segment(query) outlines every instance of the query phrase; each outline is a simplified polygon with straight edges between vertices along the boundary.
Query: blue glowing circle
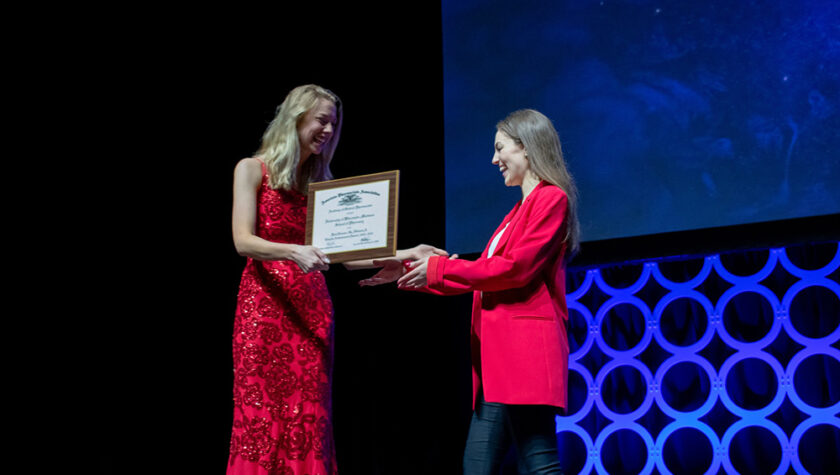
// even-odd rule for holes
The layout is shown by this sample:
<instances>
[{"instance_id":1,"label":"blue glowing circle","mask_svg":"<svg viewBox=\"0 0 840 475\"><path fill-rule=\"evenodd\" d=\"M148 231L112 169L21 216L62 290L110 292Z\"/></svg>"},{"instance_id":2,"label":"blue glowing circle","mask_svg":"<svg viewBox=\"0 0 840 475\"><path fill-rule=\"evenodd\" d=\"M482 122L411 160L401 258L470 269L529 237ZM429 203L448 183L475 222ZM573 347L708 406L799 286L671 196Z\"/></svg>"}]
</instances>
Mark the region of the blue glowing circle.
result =
<instances>
[{"instance_id":1,"label":"blue glowing circle","mask_svg":"<svg viewBox=\"0 0 840 475\"><path fill-rule=\"evenodd\" d=\"M713 307L708 298L698 292L691 290L673 291L660 299L655 308L653 314L654 320L658 322L658 330L654 336L662 348L672 353L691 352L697 352L706 346L713 337L714 333L714 326L709 323L709 317L714 311ZM689 342L683 341L673 342L674 334L679 330L684 330L685 325L679 329L676 322L677 318L673 318L669 309L673 309L674 303L679 301L691 302L696 309L701 309L704 317L702 321L704 327L700 336ZM690 322L692 318L687 318L685 322Z\"/></svg>"},{"instance_id":2,"label":"blue glowing circle","mask_svg":"<svg viewBox=\"0 0 840 475\"><path fill-rule=\"evenodd\" d=\"M840 465L840 424L840 419L833 417L822 418L812 417L802 422L792 433L790 443L795 450L791 461L792 467L797 473L822 474L837 473L831 471Z\"/></svg>"},{"instance_id":3,"label":"blue glowing circle","mask_svg":"<svg viewBox=\"0 0 840 475\"><path fill-rule=\"evenodd\" d=\"M722 453L720 440L714 430L706 424L693 418L683 417L673 421L660 431L657 437L655 447L661 455L666 453L666 445L672 434L683 429L692 429L698 431L703 434L706 438L712 451L712 458L705 473L710 475L717 473L722 462ZM673 473L666 465L664 455L656 461L657 468L661 474L666 475ZM682 472L677 472L677 475L681 475Z\"/></svg>"},{"instance_id":4,"label":"blue glowing circle","mask_svg":"<svg viewBox=\"0 0 840 475\"><path fill-rule=\"evenodd\" d=\"M631 421L637 419L646 413L653 402L653 391L649 391L654 380L649 369L636 359L625 359L621 360L614 360L606 364L599 372L596 381L600 396L595 400L600 411L607 417L615 421ZM612 386L612 381L616 381L616 384L629 381L621 376L624 371L618 368L633 368L641 378L632 378L636 380L628 382L638 384L637 391L633 395L637 401L640 400L637 407L626 412L619 412L610 407L604 397L605 393L605 384ZM614 372L617 368L619 371Z\"/></svg>"},{"instance_id":5,"label":"blue glowing circle","mask_svg":"<svg viewBox=\"0 0 840 475\"><path fill-rule=\"evenodd\" d=\"M828 279L820 277L814 279L802 280L791 286L785 294L782 301L782 313L788 317L785 321L785 329L792 339L806 346L837 341L840 337L840 310L840 285ZM800 303L804 299L808 301L819 301L824 303L830 300L837 301L827 309L815 314L818 310L812 308L810 312L802 308L807 303ZM831 295L835 299L831 298L816 300L814 293L821 293L826 296ZM834 326L833 330L814 327Z\"/></svg>"},{"instance_id":6,"label":"blue glowing circle","mask_svg":"<svg viewBox=\"0 0 840 475\"><path fill-rule=\"evenodd\" d=\"M605 311L598 316L600 336L605 345L615 352L627 352L639 347L643 348L647 345L640 345L646 338L650 338L652 332L647 331L648 319L643 311L635 303L619 301L612 305L603 305Z\"/></svg>"},{"instance_id":7,"label":"blue glowing circle","mask_svg":"<svg viewBox=\"0 0 840 475\"><path fill-rule=\"evenodd\" d=\"M599 330L595 337L596 342L601 350L608 355L614 358L620 358L626 355L633 356L643 351L647 346L652 337L653 331L650 330L651 315L650 311L646 304L639 298L630 296L613 297L603 304L598 311L595 317L595 324ZM605 341L603 329L606 320L608 324L611 320L607 318L609 312L615 307L629 305L635 308L641 314L639 319L643 333L638 342L627 349L623 350L614 348Z\"/></svg>"},{"instance_id":8,"label":"blue glowing circle","mask_svg":"<svg viewBox=\"0 0 840 475\"><path fill-rule=\"evenodd\" d=\"M777 359L768 353L760 351L756 352L742 351L732 355L724 362L719 373L719 379L725 383L725 390L719 393L722 402L732 413L743 418L759 415L765 417L775 411L782 403L786 392L779 383L782 379L784 371ZM739 382L746 391L741 399L742 404L745 400L749 402L748 406L758 406L752 402L752 398L761 396L754 392L751 396L747 391L750 382L756 385L768 383L776 388L774 392L768 392L773 398L766 398L770 401L759 401L763 404L759 407L744 407L734 401L730 393ZM731 371L737 366L736 372ZM751 381L745 381L749 377Z\"/></svg>"},{"instance_id":9,"label":"blue glowing circle","mask_svg":"<svg viewBox=\"0 0 840 475\"><path fill-rule=\"evenodd\" d=\"M713 382L716 378L716 372L710 363L699 355L691 355L687 356L675 356L665 361L657 371L655 379L658 384L659 390L656 395L656 401L660 409L667 415L675 419L698 418L709 412L717 400L717 392L713 390ZM675 381L688 365L693 367L695 375L699 370L700 378L695 377L697 389L703 391L704 395L699 403L691 402L689 407L676 407L666 394L673 394L670 389L674 386L686 382Z\"/></svg>"},{"instance_id":10,"label":"blue glowing circle","mask_svg":"<svg viewBox=\"0 0 840 475\"><path fill-rule=\"evenodd\" d=\"M768 288L758 285L753 285L746 289L740 286L736 286L726 291L720 298L715 309L715 314L720 315L723 323L717 327L718 334L729 347L759 350L770 344L778 335L781 328L781 320L776 317L780 305L776 296ZM765 305L760 305L764 310L761 316L765 320L751 327L751 333L763 333L763 335L751 341L736 338L730 334L728 327L740 322L741 318L746 319L755 316L750 312L743 312L739 314L736 308L727 312L731 300L737 299L733 306L739 303L751 303L747 299L755 300L757 296L763 297ZM760 327L761 332L755 330L754 327Z\"/></svg>"},{"instance_id":11,"label":"blue glowing circle","mask_svg":"<svg viewBox=\"0 0 840 475\"><path fill-rule=\"evenodd\" d=\"M791 389L788 395L791 401L800 411L815 416L835 415L840 409L840 390L837 386L837 382L840 381L840 350L826 346L821 348L807 348L800 351L789 362L785 381L790 383ZM826 401L817 399L829 399L833 397L835 401ZM808 386L808 391L802 391L803 386Z\"/></svg>"},{"instance_id":12,"label":"blue glowing circle","mask_svg":"<svg viewBox=\"0 0 840 475\"><path fill-rule=\"evenodd\" d=\"M721 440L721 446L727 450L728 457L723 459L723 466L726 473L755 473L748 467L742 467L741 455L752 455L752 460L758 460L766 463L771 450L777 453L779 460L773 474L784 475L790 464L790 452L784 448L788 447L788 438L780 427L773 422L759 418L746 418L732 425L725 433ZM752 445L750 454L745 454L738 450L734 450L732 446L734 441L738 445ZM733 464L733 452L736 456ZM760 439L756 445L755 439ZM775 442L771 439L775 436ZM776 459L776 454L772 455Z\"/></svg>"},{"instance_id":13,"label":"blue glowing circle","mask_svg":"<svg viewBox=\"0 0 840 475\"><path fill-rule=\"evenodd\" d=\"M662 465L666 466L670 472L682 475L709 473L715 462L714 457L715 448L707 434L692 427L680 427L673 431L668 437L662 447L661 454ZM674 444L692 447L692 450L678 456Z\"/></svg>"},{"instance_id":14,"label":"blue glowing circle","mask_svg":"<svg viewBox=\"0 0 840 475\"><path fill-rule=\"evenodd\" d=\"M717 400L718 394L722 386L718 383L719 379L716 371L710 362L701 356L693 353L684 353L686 354L675 355L663 362L657 370L655 377L655 382L661 390L655 392L655 397L658 407L667 415L675 419L682 420L689 418L697 418L701 417L711 410ZM668 404L661 389L663 385L663 380L667 372L676 365L687 362L692 363L700 367L705 371L710 387L709 393L702 405L693 411L683 412L675 409Z\"/></svg>"},{"instance_id":15,"label":"blue glowing circle","mask_svg":"<svg viewBox=\"0 0 840 475\"><path fill-rule=\"evenodd\" d=\"M655 466L654 457L650 456L655 444L649 432L641 425L631 422L620 423L616 422L603 429L596 439L595 446L600 448L600 456L596 462L595 468L598 473L618 474L622 473L643 474L650 474ZM614 453L619 451L618 447L622 447L627 452L638 452L646 455L644 465L640 464L633 465L625 464L607 467L603 463L603 457L605 453Z\"/></svg>"}]
</instances>

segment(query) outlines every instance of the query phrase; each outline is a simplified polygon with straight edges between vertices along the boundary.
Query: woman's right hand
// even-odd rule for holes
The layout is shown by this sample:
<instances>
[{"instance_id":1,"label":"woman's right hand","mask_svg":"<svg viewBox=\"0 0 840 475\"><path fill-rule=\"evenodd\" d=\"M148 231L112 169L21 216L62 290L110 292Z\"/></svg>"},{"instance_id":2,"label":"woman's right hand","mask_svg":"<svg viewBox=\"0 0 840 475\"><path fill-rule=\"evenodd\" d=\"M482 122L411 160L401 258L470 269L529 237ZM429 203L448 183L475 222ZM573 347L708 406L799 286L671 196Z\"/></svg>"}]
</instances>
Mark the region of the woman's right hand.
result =
<instances>
[{"instance_id":1,"label":"woman's right hand","mask_svg":"<svg viewBox=\"0 0 840 475\"><path fill-rule=\"evenodd\" d=\"M372 260L373 265L381 268L376 274L369 278L359 281L359 286L373 286L385 284L396 281L398 279L405 273L405 267L402 261L395 258L388 258L390 259Z\"/></svg>"},{"instance_id":2,"label":"woman's right hand","mask_svg":"<svg viewBox=\"0 0 840 475\"><path fill-rule=\"evenodd\" d=\"M330 262L327 256L317 247L305 245L293 245L289 258L299 266L303 272L307 273L315 271L323 271L328 270Z\"/></svg>"}]
</instances>

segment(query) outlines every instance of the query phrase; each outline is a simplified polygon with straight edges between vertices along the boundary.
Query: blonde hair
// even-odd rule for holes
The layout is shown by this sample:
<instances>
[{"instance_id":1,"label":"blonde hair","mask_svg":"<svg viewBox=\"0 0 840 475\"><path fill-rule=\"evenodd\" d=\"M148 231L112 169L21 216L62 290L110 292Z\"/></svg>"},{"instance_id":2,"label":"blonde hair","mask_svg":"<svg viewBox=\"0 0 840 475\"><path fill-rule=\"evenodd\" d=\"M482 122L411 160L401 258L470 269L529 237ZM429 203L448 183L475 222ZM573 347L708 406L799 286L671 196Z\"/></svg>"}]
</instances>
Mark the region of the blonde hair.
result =
<instances>
[{"instance_id":1,"label":"blonde hair","mask_svg":"<svg viewBox=\"0 0 840 475\"><path fill-rule=\"evenodd\" d=\"M269 176L269 186L274 189L295 189L305 192L309 182L328 180L333 177L329 166L340 136L342 120L342 105L340 99L332 91L316 85L309 84L297 87L291 91L277 109L276 115L263 134L261 146L256 154L264 160ZM324 144L321 153L310 157L298 173L301 151L297 128L304 115L316 106L321 98L335 103L337 121L332 135L328 142Z\"/></svg>"},{"instance_id":2,"label":"blonde hair","mask_svg":"<svg viewBox=\"0 0 840 475\"><path fill-rule=\"evenodd\" d=\"M497 129L507 135L518 144L524 147L529 163L529 168L539 179L544 180L558 187L566 193L568 201L568 209L566 219L566 229L564 239L566 243L567 251L566 255L568 259L578 251L580 239L580 228L577 214L578 192L573 178L567 169L563 156L561 145L557 132L549 118L534 109L522 109L511 113L496 125Z\"/></svg>"}]
</instances>

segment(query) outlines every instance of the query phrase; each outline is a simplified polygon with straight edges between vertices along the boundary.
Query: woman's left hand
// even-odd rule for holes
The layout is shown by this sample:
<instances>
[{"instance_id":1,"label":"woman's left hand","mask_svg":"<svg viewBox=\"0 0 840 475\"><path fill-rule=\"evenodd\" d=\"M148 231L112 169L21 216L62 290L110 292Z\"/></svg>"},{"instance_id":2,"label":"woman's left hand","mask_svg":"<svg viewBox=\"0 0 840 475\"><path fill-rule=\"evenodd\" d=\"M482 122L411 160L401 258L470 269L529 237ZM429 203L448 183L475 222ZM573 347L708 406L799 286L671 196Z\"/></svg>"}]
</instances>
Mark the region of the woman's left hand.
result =
<instances>
[{"instance_id":1,"label":"woman's left hand","mask_svg":"<svg viewBox=\"0 0 840 475\"><path fill-rule=\"evenodd\" d=\"M409 260L417 262L432 255L449 256L448 252L430 245L425 244L421 244L412 248L398 251L396 257L400 260Z\"/></svg>"},{"instance_id":2,"label":"woman's left hand","mask_svg":"<svg viewBox=\"0 0 840 475\"><path fill-rule=\"evenodd\" d=\"M398 287L402 289L414 289L424 287L427 283L427 266L429 258L428 256L413 263L410 271L398 280Z\"/></svg>"}]
</instances>

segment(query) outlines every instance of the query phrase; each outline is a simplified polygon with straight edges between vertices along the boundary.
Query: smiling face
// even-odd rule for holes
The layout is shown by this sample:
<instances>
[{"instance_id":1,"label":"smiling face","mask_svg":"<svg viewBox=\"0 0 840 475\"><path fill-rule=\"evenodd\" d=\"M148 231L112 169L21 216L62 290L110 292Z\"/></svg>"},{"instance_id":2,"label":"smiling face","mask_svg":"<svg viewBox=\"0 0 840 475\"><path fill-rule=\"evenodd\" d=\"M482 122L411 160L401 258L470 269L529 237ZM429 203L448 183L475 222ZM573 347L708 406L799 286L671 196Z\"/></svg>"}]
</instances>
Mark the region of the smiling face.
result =
<instances>
[{"instance_id":1,"label":"smiling face","mask_svg":"<svg viewBox=\"0 0 840 475\"><path fill-rule=\"evenodd\" d=\"M498 166L504 178L505 186L521 186L525 180L529 175L529 162L524 147L516 142L510 137L502 131L497 131L495 138L495 143L494 147L495 151L492 161L493 164Z\"/></svg>"},{"instance_id":2,"label":"smiling face","mask_svg":"<svg viewBox=\"0 0 840 475\"><path fill-rule=\"evenodd\" d=\"M301 151L301 163L305 162L307 158L314 154L320 154L324 147L330 140L334 134L337 122L337 115L335 103L327 99L320 98L314 107L304 114L297 127L298 135Z\"/></svg>"}]
</instances>

